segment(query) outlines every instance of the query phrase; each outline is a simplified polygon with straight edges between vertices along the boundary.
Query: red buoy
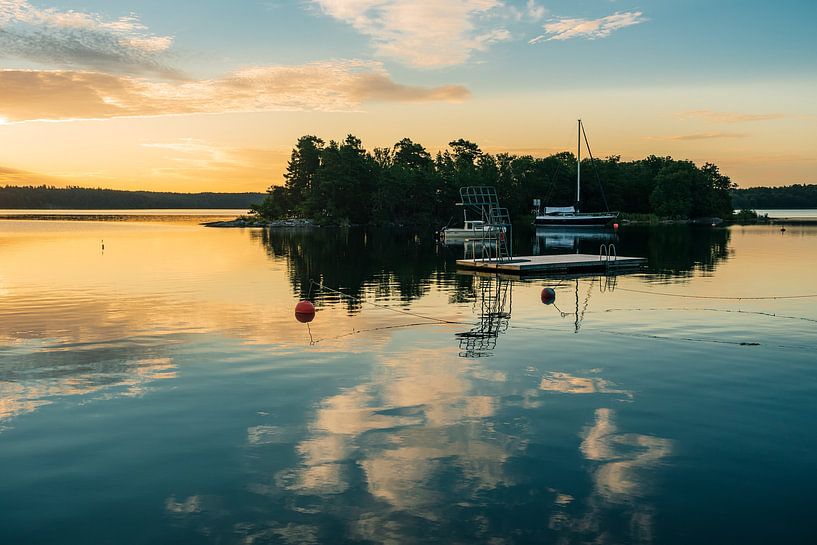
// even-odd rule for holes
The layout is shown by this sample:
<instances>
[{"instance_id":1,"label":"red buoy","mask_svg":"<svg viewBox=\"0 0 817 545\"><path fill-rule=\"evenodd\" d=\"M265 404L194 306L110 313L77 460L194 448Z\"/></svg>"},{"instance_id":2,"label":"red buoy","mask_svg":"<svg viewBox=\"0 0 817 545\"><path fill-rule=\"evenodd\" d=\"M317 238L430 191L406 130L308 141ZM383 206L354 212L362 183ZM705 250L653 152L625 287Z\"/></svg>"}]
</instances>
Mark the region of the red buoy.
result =
<instances>
[{"instance_id":1,"label":"red buoy","mask_svg":"<svg viewBox=\"0 0 817 545\"><path fill-rule=\"evenodd\" d=\"M556 291L552 288L547 287L542 289L541 296L541 300L543 304L547 305L554 304L556 297Z\"/></svg>"},{"instance_id":2,"label":"red buoy","mask_svg":"<svg viewBox=\"0 0 817 545\"><path fill-rule=\"evenodd\" d=\"M619 224L618 223L614 223L613 226L614 229L618 229L619 228Z\"/></svg>"},{"instance_id":3,"label":"red buoy","mask_svg":"<svg viewBox=\"0 0 817 545\"><path fill-rule=\"evenodd\" d=\"M316 310L314 304L307 300L303 300L298 302L295 308L295 316L298 321L302 323L307 323L312 321L315 317Z\"/></svg>"}]
</instances>

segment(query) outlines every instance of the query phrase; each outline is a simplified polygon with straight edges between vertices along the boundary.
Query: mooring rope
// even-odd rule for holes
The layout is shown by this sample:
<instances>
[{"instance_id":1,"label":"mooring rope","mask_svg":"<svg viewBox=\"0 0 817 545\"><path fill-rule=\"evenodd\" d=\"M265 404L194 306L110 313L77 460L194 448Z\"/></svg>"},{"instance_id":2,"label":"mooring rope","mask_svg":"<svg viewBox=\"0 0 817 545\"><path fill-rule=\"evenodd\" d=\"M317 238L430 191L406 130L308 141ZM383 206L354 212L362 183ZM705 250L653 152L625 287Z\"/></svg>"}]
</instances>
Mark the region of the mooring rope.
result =
<instances>
[{"instance_id":1,"label":"mooring rope","mask_svg":"<svg viewBox=\"0 0 817 545\"><path fill-rule=\"evenodd\" d=\"M317 291L325 290L347 299L397 313L406 315L441 324L468 325L474 325L470 322L450 320L425 315L377 303L330 288L310 279L309 293L311 297L313 285L318 287ZM591 330L597 333L639 338L673 341L723 344L752 347L761 346L761 342L749 341L735 341L707 338L662 336L653 334L610 330L604 329L595 329ZM817 295L770 296L764 297L734 297L702 296L654 292L646 290L636 290L617 287L618 290L656 295L706 299L740 300L742 299L757 300L813 298ZM355 330L337 336L313 340L310 333L310 344L314 345L320 342L340 338L365 332L429 325L425 323L411 323L401 325L381 326L369 329ZM533 331L549 331L560 332L560 328L554 328L508 324L508 329L515 329ZM817 321L808 318L760 313L754 313L782 318L797 319L808 321ZM775 344L780 348L813 349L808 346ZM606 312L628 310L673 310L671 309L608 309L600 312ZM576 313L565 313L557 308L562 317L576 315ZM677 309L681 310L703 310L719 311L723 309Z\"/></svg>"},{"instance_id":2,"label":"mooring rope","mask_svg":"<svg viewBox=\"0 0 817 545\"><path fill-rule=\"evenodd\" d=\"M607 313L624 311L625 312L639 312L692 311L707 312L728 313L743 314L802 321L817 323L817 319L799 316L795 316L759 311L751 311L736 309L729 309L707 308L700 307L696 308L688 307L662 307L658 308L655 307L651 308L611 308L598 311L590 311L590 313Z\"/></svg>"},{"instance_id":3,"label":"mooring rope","mask_svg":"<svg viewBox=\"0 0 817 545\"><path fill-rule=\"evenodd\" d=\"M394 312L439 323L450 324L457 324L470 323L468 322L456 321L433 317L420 314L411 311L395 308L391 306L379 304L359 297L344 293L341 291L329 288L310 279L310 294L311 292L312 285L318 286L318 290L325 290L354 301L360 302L362 304L368 304L380 308Z\"/></svg>"},{"instance_id":4,"label":"mooring rope","mask_svg":"<svg viewBox=\"0 0 817 545\"><path fill-rule=\"evenodd\" d=\"M788 295L778 296L714 296L687 294L681 294L661 292L646 290L630 289L617 286L616 290L637 293L660 296L684 298L701 299L732 300L740 301L743 300L767 300L792 299L817 298L817 294Z\"/></svg>"}]
</instances>

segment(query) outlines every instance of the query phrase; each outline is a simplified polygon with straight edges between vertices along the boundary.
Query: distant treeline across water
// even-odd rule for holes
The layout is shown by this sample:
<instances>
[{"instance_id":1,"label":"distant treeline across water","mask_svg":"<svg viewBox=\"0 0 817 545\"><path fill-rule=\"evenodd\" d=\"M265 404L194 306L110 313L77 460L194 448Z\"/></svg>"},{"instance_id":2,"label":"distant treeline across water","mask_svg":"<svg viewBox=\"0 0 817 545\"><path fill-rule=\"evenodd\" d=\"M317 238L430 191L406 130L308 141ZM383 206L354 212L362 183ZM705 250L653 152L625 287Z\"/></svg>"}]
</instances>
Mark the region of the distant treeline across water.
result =
<instances>
[{"instance_id":1,"label":"distant treeline across water","mask_svg":"<svg viewBox=\"0 0 817 545\"><path fill-rule=\"evenodd\" d=\"M184 193L116 190L110 189L73 187L59 188L50 186L0 186L0 209L183 209L248 209L252 205L262 202L266 194L256 193Z\"/></svg>"},{"instance_id":2,"label":"distant treeline across water","mask_svg":"<svg viewBox=\"0 0 817 545\"><path fill-rule=\"evenodd\" d=\"M770 187L758 187L742 189L736 189L732 191L732 202L735 209L792 209L817 208L817 184L795 184L790 186Z\"/></svg>"}]
</instances>

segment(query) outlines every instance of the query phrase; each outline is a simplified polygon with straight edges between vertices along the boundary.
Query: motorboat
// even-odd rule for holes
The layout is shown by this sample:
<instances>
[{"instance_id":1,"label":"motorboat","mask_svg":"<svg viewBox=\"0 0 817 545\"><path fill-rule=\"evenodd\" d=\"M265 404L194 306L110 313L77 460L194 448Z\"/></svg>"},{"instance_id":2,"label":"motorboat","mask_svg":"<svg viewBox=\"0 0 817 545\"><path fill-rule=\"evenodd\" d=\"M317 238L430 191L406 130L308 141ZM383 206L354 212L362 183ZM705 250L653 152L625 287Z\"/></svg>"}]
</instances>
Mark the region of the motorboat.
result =
<instances>
[{"instance_id":1,"label":"motorboat","mask_svg":"<svg viewBox=\"0 0 817 545\"><path fill-rule=\"evenodd\" d=\"M463 227L445 227L440 232L440 237L443 242L463 242L467 240L482 239L495 239L500 232L504 232L505 228L501 226L487 224L482 220L465 220Z\"/></svg>"}]
</instances>

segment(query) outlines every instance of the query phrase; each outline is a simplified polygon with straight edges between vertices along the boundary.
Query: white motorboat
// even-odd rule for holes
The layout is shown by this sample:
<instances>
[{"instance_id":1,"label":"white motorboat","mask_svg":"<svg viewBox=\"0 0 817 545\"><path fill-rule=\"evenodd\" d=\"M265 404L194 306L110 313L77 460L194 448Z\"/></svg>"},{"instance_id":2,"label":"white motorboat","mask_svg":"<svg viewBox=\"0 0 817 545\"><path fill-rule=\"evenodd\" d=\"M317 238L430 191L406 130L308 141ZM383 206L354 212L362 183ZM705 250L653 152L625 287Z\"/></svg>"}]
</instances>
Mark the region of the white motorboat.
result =
<instances>
[{"instance_id":1,"label":"white motorboat","mask_svg":"<svg viewBox=\"0 0 817 545\"><path fill-rule=\"evenodd\" d=\"M506 231L504 227L486 224L483 220L465 220L462 228L454 227L445 227L440 232L440 238L445 242L462 242L467 240L496 238L498 233Z\"/></svg>"}]
</instances>

